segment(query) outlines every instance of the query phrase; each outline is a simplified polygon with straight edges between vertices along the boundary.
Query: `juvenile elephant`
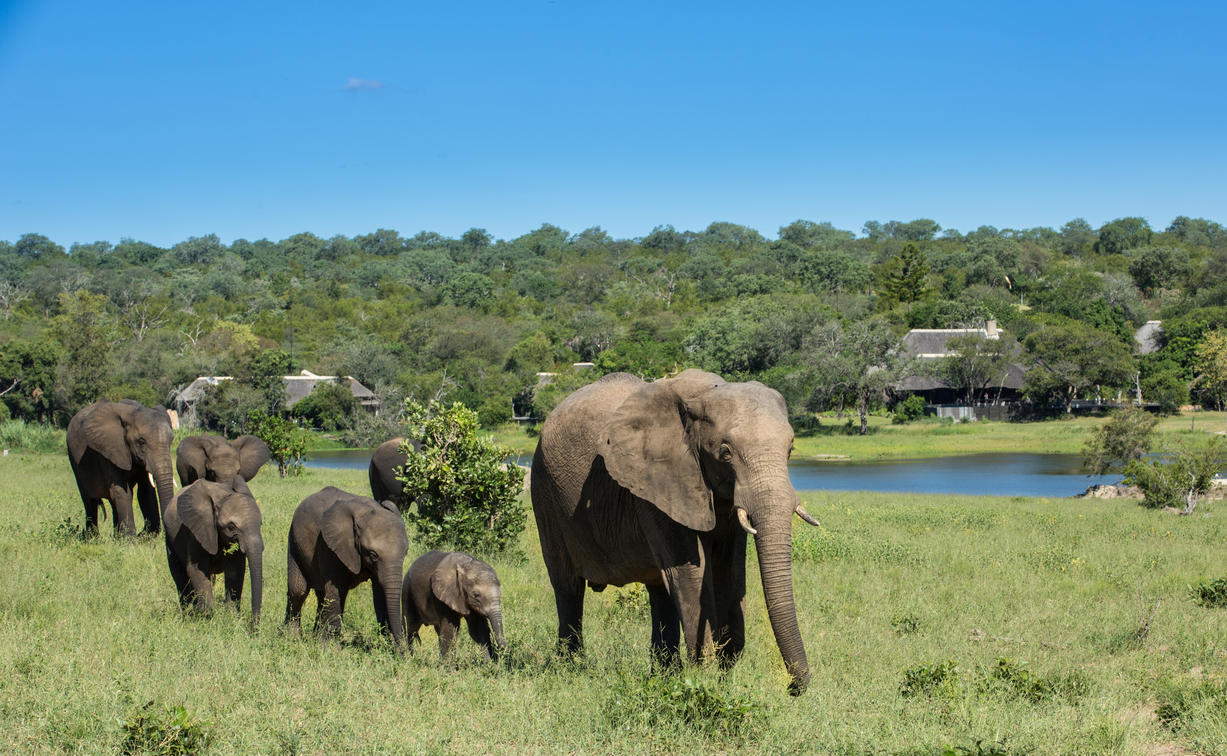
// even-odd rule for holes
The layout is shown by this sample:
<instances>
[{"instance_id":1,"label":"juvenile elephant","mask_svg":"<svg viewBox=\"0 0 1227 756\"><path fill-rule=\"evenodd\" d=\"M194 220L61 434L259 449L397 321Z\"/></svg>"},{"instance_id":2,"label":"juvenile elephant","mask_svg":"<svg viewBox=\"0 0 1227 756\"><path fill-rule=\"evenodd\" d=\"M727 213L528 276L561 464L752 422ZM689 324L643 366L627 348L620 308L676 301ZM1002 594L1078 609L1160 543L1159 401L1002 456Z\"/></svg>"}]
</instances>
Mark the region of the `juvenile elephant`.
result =
<instances>
[{"instance_id":1,"label":"juvenile elephant","mask_svg":"<svg viewBox=\"0 0 1227 756\"><path fill-rule=\"evenodd\" d=\"M670 661L678 656L679 624L691 659L707 656L713 648L722 667L734 663L746 644L744 612L747 533L754 534L768 617L790 678L790 693L801 694L809 682L809 667L795 612L791 575L791 518L794 513L817 525L801 507L790 481L787 464L794 440L782 395L758 382L730 383L711 373L689 369L674 378L648 383L628 374L612 374L571 394L548 416L542 428L532 467L531 497L545 563L555 593L560 645L573 651L582 648L582 617L585 586L599 591L609 584L644 583L648 590L652 620L651 643L654 655Z\"/></svg>"},{"instance_id":2,"label":"juvenile elephant","mask_svg":"<svg viewBox=\"0 0 1227 756\"><path fill-rule=\"evenodd\" d=\"M432 625L438 633L441 657L448 656L462 617L466 623L470 637L481 646L487 659L496 658L504 643L501 603L501 586L494 569L484 562L464 553L433 550L414 560L403 581L401 606L404 614L405 633L410 642L416 641L418 631L422 625Z\"/></svg>"},{"instance_id":3,"label":"juvenile elephant","mask_svg":"<svg viewBox=\"0 0 1227 756\"><path fill-rule=\"evenodd\" d=\"M408 547L407 533L400 513L390 501L379 502L332 487L328 487L303 500L294 513L289 534L286 624L298 630L302 607L309 591L314 591L318 603L316 629L335 636L339 631L347 593L365 580L371 579L374 608L377 620L392 637L397 647L403 647L403 630L400 600L403 563Z\"/></svg>"},{"instance_id":4,"label":"juvenile elephant","mask_svg":"<svg viewBox=\"0 0 1227 756\"><path fill-rule=\"evenodd\" d=\"M69 459L85 509L86 536L97 534L98 512L104 498L111 501L115 535L134 535L135 529L132 502L134 491L144 519L144 531L151 534L159 531L159 502L163 508L173 499L174 487L170 448L173 433L168 415L163 407L148 408L132 400L111 401L101 400L81 409L69 422L66 437Z\"/></svg>"},{"instance_id":5,"label":"juvenile elephant","mask_svg":"<svg viewBox=\"0 0 1227 756\"><path fill-rule=\"evenodd\" d=\"M243 435L230 442L220 435L202 434L181 439L176 456L176 468L182 485L186 486L199 479L230 484L236 475L240 475L244 481L250 482L270 457L270 450L264 441L253 435Z\"/></svg>"},{"instance_id":6,"label":"juvenile elephant","mask_svg":"<svg viewBox=\"0 0 1227 756\"><path fill-rule=\"evenodd\" d=\"M369 467L369 478L373 498L378 501L391 500L402 510L407 510L410 503L404 500L404 484L396 478L395 471L406 463L407 457L400 449L401 444L406 440L402 437L397 437L384 442L374 450ZM420 450L420 442L412 439L410 443L415 450Z\"/></svg>"},{"instance_id":7,"label":"juvenile elephant","mask_svg":"<svg viewBox=\"0 0 1227 756\"><path fill-rule=\"evenodd\" d=\"M240 478L233 486L200 479L182 489L163 512L167 559L182 605L186 609L191 602L202 612L211 611L213 603L212 575L224 574L226 599L237 611L243 589L245 566L250 569L252 627L258 625L262 603L262 555L264 547L261 530L262 517L258 505Z\"/></svg>"}]
</instances>

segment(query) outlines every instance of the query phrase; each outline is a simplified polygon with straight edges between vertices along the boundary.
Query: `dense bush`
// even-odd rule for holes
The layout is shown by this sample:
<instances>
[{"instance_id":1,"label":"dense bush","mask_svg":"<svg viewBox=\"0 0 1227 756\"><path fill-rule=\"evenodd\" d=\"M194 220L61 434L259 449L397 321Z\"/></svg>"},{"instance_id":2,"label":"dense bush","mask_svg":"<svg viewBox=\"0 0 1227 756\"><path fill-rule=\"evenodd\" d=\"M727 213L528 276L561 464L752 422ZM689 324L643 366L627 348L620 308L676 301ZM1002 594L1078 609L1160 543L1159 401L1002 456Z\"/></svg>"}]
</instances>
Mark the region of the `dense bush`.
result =
<instances>
[{"instance_id":1,"label":"dense bush","mask_svg":"<svg viewBox=\"0 0 1227 756\"><path fill-rule=\"evenodd\" d=\"M905 424L914 421L924 416L925 400L920 395L911 395L895 404L892 415L892 423L897 424Z\"/></svg>"},{"instance_id":2,"label":"dense bush","mask_svg":"<svg viewBox=\"0 0 1227 756\"><path fill-rule=\"evenodd\" d=\"M1113 412L1107 423L1101 426L1083 448L1083 467L1090 475L1101 475L1112 469L1120 469L1149 452L1154 433L1159 419L1141 409L1129 408Z\"/></svg>"},{"instance_id":3,"label":"dense bush","mask_svg":"<svg viewBox=\"0 0 1227 756\"><path fill-rule=\"evenodd\" d=\"M424 405L409 399L404 406L408 437L421 440L421 448L415 451L411 444L401 446L407 457L401 479L405 484L405 499L417 502L416 511L409 516L417 531L418 540L431 548L442 547L484 554L499 552L513 546L526 525L526 511L520 501L524 473L522 469L508 461L514 452L478 435L479 423L475 412L456 402L446 407L434 402Z\"/></svg>"},{"instance_id":4,"label":"dense bush","mask_svg":"<svg viewBox=\"0 0 1227 756\"><path fill-rule=\"evenodd\" d=\"M258 410L251 413L247 419L248 432L262 439L269 447L271 458L277 463L280 476L297 475L302 472L306 446L306 434L290 420L276 415L271 415Z\"/></svg>"},{"instance_id":5,"label":"dense bush","mask_svg":"<svg viewBox=\"0 0 1227 756\"><path fill-rule=\"evenodd\" d=\"M1193 500L1208 491L1215 475L1227 466L1227 444L1221 436L1212 437L1203 450L1197 451L1182 447L1157 458L1137 459L1125 466L1125 482L1139 487L1144 493L1143 504L1148 507L1157 508L1167 507L1184 508Z\"/></svg>"}]
</instances>

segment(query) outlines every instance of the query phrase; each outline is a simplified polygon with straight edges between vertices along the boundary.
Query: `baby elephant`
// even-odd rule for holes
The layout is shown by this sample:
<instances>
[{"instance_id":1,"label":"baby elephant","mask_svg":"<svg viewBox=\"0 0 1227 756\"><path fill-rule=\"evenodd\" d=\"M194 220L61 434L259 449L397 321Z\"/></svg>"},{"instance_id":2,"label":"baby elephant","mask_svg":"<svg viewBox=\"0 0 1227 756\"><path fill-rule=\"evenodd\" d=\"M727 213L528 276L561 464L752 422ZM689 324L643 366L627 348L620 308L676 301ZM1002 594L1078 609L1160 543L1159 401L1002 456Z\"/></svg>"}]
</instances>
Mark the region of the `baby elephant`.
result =
<instances>
[{"instance_id":1,"label":"baby elephant","mask_svg":"<svg viewBox=\"0 0 1227 756\"><path fill-rule=\"evenodd\" d=\"M333 636L339 632L347 594L350 590L368 579L372 581L373 602L376 618L398 648L403 646L401 602L401 576L408 543L405 524L396 506L387 500L381 503L330 486L303 499L293 516L289 534L286 624L298 630L302 607L309 591L314 591L318 604L315 628Z\"/></svg>"},{"instance_id":2,"label":"baby elephant","mask_svg":"<svg viewBox=\"0 0 1227 756\"><path fill-rule=\"evenodd\" d=\"M414 561L404 579L401 604L403 609L406 635L412 641L417 640L417 632L423 624L433 625L438 633L441 656L447 657L459 626L460 617L465 618L469 634L482 648L487 659L497 658L499 649L505 647L501 609L501 587L494 569L487 564L465 553L432 550Z\"/></svg>"},{"instance_id":3,"label":"baby elephant","mask_svg":"<svg viewBox=\"0 0 1227 756\"><path fill-rule=\"evenodd\" d=\"M252 625L258 625L262 600L262 554L264 546L261 531L262 517L258 505L241 479L236 476L233 486L200 479L180 491L162 513L168 562L183 608L194 602L197 609L204 612L211 610L213 603L212 575L224 573L226 598L237 610L243 588L245 565L250 568Z\"/></svg>"}]
</instances>

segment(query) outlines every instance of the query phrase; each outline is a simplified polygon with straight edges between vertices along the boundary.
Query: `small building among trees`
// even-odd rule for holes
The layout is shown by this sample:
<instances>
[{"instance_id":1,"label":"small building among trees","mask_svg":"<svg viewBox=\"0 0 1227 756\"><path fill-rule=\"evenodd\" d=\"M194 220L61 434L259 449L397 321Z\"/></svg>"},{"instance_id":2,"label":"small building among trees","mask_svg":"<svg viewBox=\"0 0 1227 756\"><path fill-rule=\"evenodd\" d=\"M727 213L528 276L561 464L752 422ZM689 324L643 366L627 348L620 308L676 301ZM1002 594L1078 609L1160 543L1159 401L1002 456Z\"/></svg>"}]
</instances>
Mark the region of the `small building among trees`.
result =
<instances>
[{"instance_id":1,"label":"small building among trees","mask_svg":"<svg viewBox=\"0 0 1227 756\"><path fill-rule=\"evenodd\" d=\"M350 376L340 377L318 375L304 369L300 374L283 376L284 408L288 411L310 395L318 385L331 383L346 386L359 406L377 415L381 409L379 399L371 390ZM181 423L188 427L196 427L200 424L195 408L210 389L235 379L230 376L201 376L194 380L172 397L171 406L179 415Z\"/></svg>"},{"instance_id":2,"label":"small building among trees","mask_svg":"<svg viewBox=\"0 0 1227 756\"><path fill-rule=\"evenodd\" d=\"M983 328L913 329L903 338L906 355L915 360L917 368L914 374L901 380L895 387L896 392L920 395L930 406L953 405L960 407L990 406L1017 403L1022 397L1025 370L1019 359L1019 347L1013 339L1005 339L995 320L988 320ZM960 411L952 414L961 417L975 417L975 412Z\"/></svg>"}]
</instances>

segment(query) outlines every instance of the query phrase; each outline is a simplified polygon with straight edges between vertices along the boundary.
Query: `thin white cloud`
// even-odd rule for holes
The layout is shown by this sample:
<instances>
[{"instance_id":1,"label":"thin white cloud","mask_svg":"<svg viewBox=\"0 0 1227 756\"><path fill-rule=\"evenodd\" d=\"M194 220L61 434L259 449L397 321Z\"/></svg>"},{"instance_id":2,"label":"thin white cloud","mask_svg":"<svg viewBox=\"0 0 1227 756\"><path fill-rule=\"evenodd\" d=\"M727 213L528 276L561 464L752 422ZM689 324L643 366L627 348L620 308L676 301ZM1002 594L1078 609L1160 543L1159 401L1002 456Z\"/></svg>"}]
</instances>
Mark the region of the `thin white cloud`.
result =
<instances>
[{"instance_id":1,"label":"thin white cloud","mask_svg":"<svg viewBox=\"0 0 1227 756\"><path fill-rule=\"evenodd\" d=\"M376 91L383 88L384 84L378 80L349 77L342 89L345 91L357 92L364 91Z\"/></svg>"}]
</instances>

